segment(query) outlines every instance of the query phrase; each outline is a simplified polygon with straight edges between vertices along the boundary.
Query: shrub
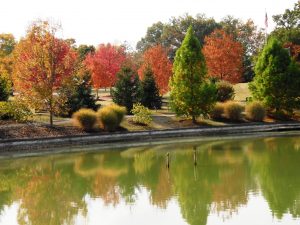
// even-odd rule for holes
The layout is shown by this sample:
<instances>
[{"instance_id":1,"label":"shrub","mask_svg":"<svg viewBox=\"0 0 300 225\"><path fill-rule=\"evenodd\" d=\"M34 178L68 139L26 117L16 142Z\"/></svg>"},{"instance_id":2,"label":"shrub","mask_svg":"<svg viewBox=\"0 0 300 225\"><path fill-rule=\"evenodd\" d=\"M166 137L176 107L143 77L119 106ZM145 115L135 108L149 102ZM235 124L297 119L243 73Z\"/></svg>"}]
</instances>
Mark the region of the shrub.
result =
<instances>
[{"instance_id":1,"label":"shrub","mask_svg":"<svg viewBox=\"0 0 300 225\"><path fill-rule=\"evenodd\" d=\"M266 113L265 107L259 102L252 102L247 105L246 108L245 113L246 111L246 116L249 120L254 121L263 121L264 117L265 117Z\"/></svg>"},{"instance_id":2,"label":"shrub","mask_svg":"<svg viewBox=\"0 0 300 225\"><path fill-rule=\"evenodd\" d=\"M114 131L119 125L119 121L118 116L115 110L113 110L113 108L109 106L105 106L107 107L100 108L98 111L98 118L100 122L100 124L105 130L110 131Z\"/></svg>"},{"instance_id":3,"label":"shrub","mask_svg":"<svg viewBox=\"0 0 300 225\"><path fill-rule=\"evenodd\" d=\"M86 131L92 131L95 126L97 120L96 113L96 112L90 109L80 109L80 110L74 113L73 115L73 119L74 125Z\"/></svg>"},{"instance_id":4,"label":"shrub","mask_svg":"<svg viewBox=\"0 0 300 225\"><path fill-rule=\"evenodd\" d=\"M138 123L136 124L148 125L152 122L151 113L151 111L150 110L139 103L133 105L133 109L130 111L132 112L134 116L133 117L133 122Z\"/></svg>"},{"instance_id":5,"label":"shrub","mask_svg":"<svg viewBox=\"0 0 300 225\"><path fill-rule=\"evenodd\" d=\"M25 122L29 120L31 118L32 114L31 110L24 104L17 100L16 101L8 102L0 102L0 119L5 120L14 120L18 122Z\"/></svg>"},{"instance_id":6,"label":"shrub","mask_svg":"<svg viewBox=\"0 0 300 225\"><path fill-rule=\"evenodd\" d=\"M244 109L245 108L241 105L232 101L230 101L224 104L224 114L226 118L233 121L237 121L242 119L242 113Z\"/></svg>"},{"instance_id":7,"label":"shrub","mask_svg":"<svg viewBox=\"0 0 300 225\"><path fill-rule=\"evenodd\" d=\"M217 89L217 101L221 102L230 101L228 100L233 100L235 95L235 92L233 87L229 82L225 81L220 81L216 83Z\"/></svg>"},{"instance_id":8,"label":"shrub","mask_svg":"<svg viewBox=\"0 0 300 225\"><path fill-rule=\"evenodd\" d=\"M116 104L112 104L110 105L106 107L108 107L116 113L118 121L117 120L118 126L119 126L127 112L126 107L120 106Z\"/></svg>"},{"instance_id":9,"label":"shrub","mask_svg":"<svg viewBox=\"0 0 300 225\"><path fill-rule=\"evenodd\" d=\"M221 119L223 117L224 109L224 105L221 103L217 103L212 110L210 114L210 117L213 119Z\"/></svg>"}]
</instances>

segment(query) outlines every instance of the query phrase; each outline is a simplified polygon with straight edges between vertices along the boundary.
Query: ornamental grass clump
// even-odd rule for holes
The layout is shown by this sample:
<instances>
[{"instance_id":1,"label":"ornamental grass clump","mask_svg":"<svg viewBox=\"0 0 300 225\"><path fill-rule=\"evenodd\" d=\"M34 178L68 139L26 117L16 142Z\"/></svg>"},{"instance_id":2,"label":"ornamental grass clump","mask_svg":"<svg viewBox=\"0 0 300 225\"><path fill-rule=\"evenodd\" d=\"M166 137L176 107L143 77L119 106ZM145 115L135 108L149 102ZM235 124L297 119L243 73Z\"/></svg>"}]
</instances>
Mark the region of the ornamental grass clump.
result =
<instances>
[{"instance_id":1,"label":"ornamental grass clump","mask_svg":"<svg viewBox=\"0 0 300 225\"><path fill-rule=\"evenodd\" d=\"M247 119L251 120L252 121L260 122L263 121L266 115L266 110L262 103L258 102L253 102L251 103L250 103L246 106L246 110L245 111Z\"/></svg>"},{"instance_id":2,"label":"ornamental grass clump","mask_svg":"<svg viewBox=\"0 0 300 225\"><path fill-rule=\"evenodd\" d=\"M131 111L133 114L133 122L139 124L149 126L152 121L151 115L151 111L146 107L145 107L139 103L133 105L133 109Z\"/></svg>"},{"instance_id":3,"label":"ornamental grass clump","mask_svg":"<svg viewBox=\"0 0 300 225\"><path fill-rule=\"evenodd\" d=\"M120 124L124 118L124 116L125 116L127 112L126 107L120 106L116 104L112 104L108 106L106 106L113 110L116 114L118 119L117 123L118 123L119 126Z\"/></svg>"},{"instance_id":4,"label":"ornamental grass clump","mask_svg":"<svg viewBox=\"0 0 300 225\"><path fill-rule=\"evenodd\" d=\"M108 107L105 107L98 110L98 119L99 117L101 127L105 130L110 131L114 131L118 126L118 118L116 113L115 112L115 111Z\"/></svg>"},{"instance_id":5,"label":"ornamental grass clump","mask_svg":"<svg viewBox=\"0 0 300 225\"><path fill-rule=\"evenodd\" d=\"M232 121L238 121L242 119L242 114L244 110L244 107L238 103L232 102L234 101L230 101L225 103L224 104L224 116L228 119Z\"/></svg>"},{"instance_id":6,"label":"ornamental grass clump","mask_svg":"<svg viewBox=\"0 0 300 225\"><path fill-rule=\"evenodd\" d=\"M74 125L84 130L85 131L92 131L95 127L97 120L96 112L90 109L81 109L79 110L73 114L73 121Z\"/></svg>"},{"instance_id":7,"label":"ornamental grass clump","mask_svg":"<svg viewBox=\"0 0 300 225\"><path fill-rule=\"evenodd\" d=\"M220 103L216 103L216 104L212 110L210 114L210 117L213 119L221 119L223 118L224 108L224 104Z\"/></svg>"}]
</instances>

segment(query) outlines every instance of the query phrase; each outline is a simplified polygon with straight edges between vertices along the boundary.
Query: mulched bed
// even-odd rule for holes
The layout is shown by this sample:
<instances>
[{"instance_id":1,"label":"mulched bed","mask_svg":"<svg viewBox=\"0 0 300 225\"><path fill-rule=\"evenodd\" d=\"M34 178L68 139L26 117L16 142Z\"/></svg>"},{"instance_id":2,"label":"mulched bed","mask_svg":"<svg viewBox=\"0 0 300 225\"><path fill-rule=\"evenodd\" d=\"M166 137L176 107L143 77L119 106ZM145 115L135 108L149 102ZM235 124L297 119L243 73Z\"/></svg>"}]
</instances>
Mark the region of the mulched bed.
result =
<instances>
[{"instance_id":1,"label":"mulched bed","mask_svg":"<svg viewBox=\"0 0 300 225\"><path fill-rule=\"evenodd\" d=\"M3 139L9 139L32 138L55 137L63 136L67 136L82 135L88 134L88 133L74 127L67 127L57 126L51 127L47 125L40 124L34 123L17 123L10 121L4 121L6 122L1 121L0 124L0 140Z\"/></svg>"}]
</instances>

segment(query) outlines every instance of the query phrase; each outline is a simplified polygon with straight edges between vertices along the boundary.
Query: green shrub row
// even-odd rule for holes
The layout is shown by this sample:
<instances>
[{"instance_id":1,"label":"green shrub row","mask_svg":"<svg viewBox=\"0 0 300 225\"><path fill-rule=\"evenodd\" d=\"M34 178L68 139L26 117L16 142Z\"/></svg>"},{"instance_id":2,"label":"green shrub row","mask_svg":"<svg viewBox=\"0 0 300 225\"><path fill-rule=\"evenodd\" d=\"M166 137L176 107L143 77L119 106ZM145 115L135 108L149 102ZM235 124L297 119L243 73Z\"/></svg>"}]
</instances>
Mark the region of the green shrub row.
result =
<instances>
[{"instance_id":1,"label":"green shrub row","mask_svg":"<svg viewBox=\"0 0 300 225\"><path fill-rule=\"evenodd\" d=\"M97 128L95 127L100 127L108 131L113 131L117 129L122 121L126 113L126 108L115 104L113 104L100 108L96 113L94 110L90 109L81 109L74 113L73 116L73 123L75 126L80 128L86 131L91 131L95 129Z\"/></svg>"},{"instance_id":2,"label":"green shrub row","mask_svg":"<svg viewBox=\"0 0 300 225\"><path fill-rule=\"evenodd\" d=\"M264 106L259 102L252 102L246 105L246 107L245 107L238 103L231 101L227 101L229 102L221 103L217 103L213 109L210 115L211 118L216 120L225 118L231 121L239 121L243 119L243 114L245 111L245 116L247 120L259 122L263 121L266 115L266 110Z\"/></svg>"}]
</instances>

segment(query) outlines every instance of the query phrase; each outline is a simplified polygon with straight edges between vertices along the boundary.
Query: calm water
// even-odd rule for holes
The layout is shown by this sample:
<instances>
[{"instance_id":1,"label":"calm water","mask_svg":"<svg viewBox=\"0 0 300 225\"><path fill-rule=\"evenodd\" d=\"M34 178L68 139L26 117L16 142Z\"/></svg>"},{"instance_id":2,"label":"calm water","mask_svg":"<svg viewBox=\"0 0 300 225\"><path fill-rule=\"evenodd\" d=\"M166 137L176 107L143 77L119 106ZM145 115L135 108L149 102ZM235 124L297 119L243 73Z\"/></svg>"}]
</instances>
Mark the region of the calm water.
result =
<instances>
[{"instance_id":1,"label":"calm water","mask_svg":"<svg viewBox=\"0 0 300 225\"><path fill-rule=\"evenodd\" d=\"M59 224L150 225L173 225L180 224L203 225L219 224L242 225L259 225L278 224L291 225L300 223L300 136L256 138L240 140L223 140L207 142L195 142L183 144L153 146L101 152L95 153L56 155L51 156L0 160L0 224ZM170 168L166 167L166 152L170 153Z\"/></svg>"}]
</instances>

